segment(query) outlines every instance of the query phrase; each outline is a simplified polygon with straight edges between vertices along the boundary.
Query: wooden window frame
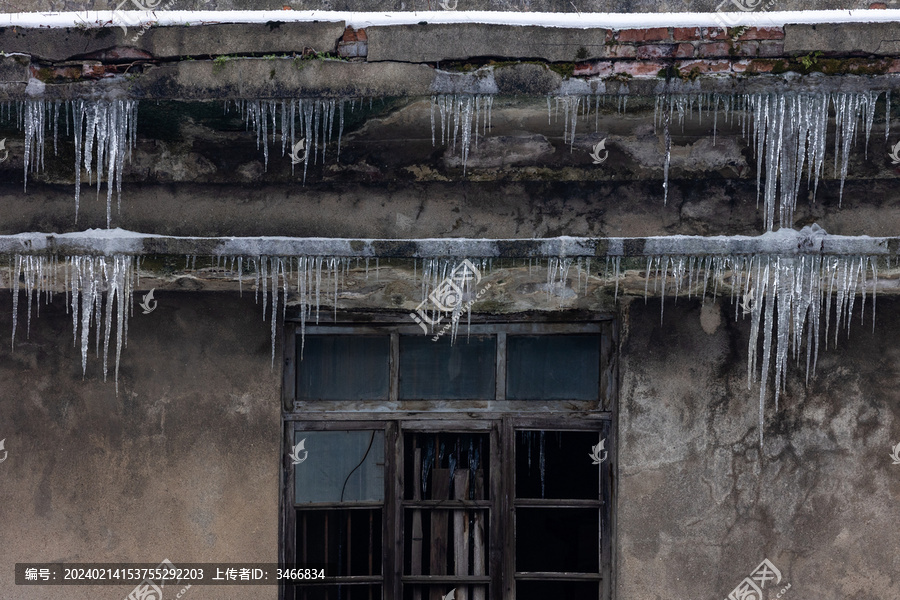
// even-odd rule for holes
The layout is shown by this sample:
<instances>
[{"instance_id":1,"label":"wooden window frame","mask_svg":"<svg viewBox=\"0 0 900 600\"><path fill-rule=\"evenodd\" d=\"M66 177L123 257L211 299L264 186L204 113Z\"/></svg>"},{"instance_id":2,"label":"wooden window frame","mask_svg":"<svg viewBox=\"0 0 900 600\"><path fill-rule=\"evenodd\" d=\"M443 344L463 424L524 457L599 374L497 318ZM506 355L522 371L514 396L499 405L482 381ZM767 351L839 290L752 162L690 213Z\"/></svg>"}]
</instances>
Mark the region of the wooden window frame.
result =
<instances>
[{"instance_id":1,"label":"wooden window frame","mask_svg":"<svg viewBox=\"0 0 900 600\"><path fill-rule=\"evenodd\" d=\"M490 545L487 558L491 599L513 600L516 581L541 578L598 581L601 600L611 600L614 583L615 493L617 368L617 325L614 319L604 316L592 320L572 322L518 322L472 323L468 332L497 334L496 374L497 398L487 401L402 401L398 399L400 334L424 335L420 327L403 320L378 324L332 323L305 327L305 335L387 334L391 335L390 398L383 401L299 401L294 397L296 376L295 340L301 333L299 324L288 322L282 332L281 343L284 357L283 402L283 448L292 448L295 430L338 430L383 429L385 433L385 472L386 490L383 506L383 599L401 599L404 583L450 580L457 576L403 576L404 510L409 501L404 500L404 433L414 431L457 432L490 431L491 449ZM546 400L505 401L506 334L546 335L595 333L601 335L599 391L597 401ZM600 465L600 500L555 500L551 502L515 498L515 461L506 459L515 455L515 432L522 429L572 431L599 430L607 439L608 460ZM547 573L515 573L515 509L521 506L596 506L600 511L599 574L570 574L562 577ZM293 467L283 451L279 540L279 559L282 564L293 564L295 524ZM459 335L465 337L466 327L461 325ZM284 588L279 589L279 598L284 599Z\"/></svg>"}]
</instances>

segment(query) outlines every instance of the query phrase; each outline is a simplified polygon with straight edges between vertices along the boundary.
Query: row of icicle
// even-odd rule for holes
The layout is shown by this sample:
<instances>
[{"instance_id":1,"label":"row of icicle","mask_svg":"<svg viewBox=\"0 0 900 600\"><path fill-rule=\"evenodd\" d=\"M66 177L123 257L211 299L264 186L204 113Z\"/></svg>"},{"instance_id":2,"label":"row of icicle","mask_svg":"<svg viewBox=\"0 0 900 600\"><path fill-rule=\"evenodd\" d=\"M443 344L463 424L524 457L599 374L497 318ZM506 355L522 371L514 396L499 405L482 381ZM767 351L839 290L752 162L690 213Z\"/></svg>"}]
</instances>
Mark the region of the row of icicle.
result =
<instances>
[{"instance_id":1,"label":"row of icicle","mask_svg":"<svg viewBox=\"0 0 900 600\"><path fill-rule=\"evenodd\" d=\"M861 118L865 136L864 155L868 157L868 145L880 91L859 92L780 92L736 95L714 94L656 96L654 125L663 127L667 141L665 162L667 167L670 159L669 122L676 113L683 130L685 117L692 116L696 107L699 122L712 111L713 140L715 144L720 111L725 122L732 126L736 114L743 137L749 137L757 160L757 203L762 195L767 231L774 230L776 207L780 227L792 227L794 212L804 172L814 201L819 181L823 176L829 118L833 111L835 125L833 177L840 180L839 198L841 198L847 174L851 148L856 142ZM886 91L884 100L885 112L885 142L890 136L890 91ZM663 188L668 189L667 176Z\"/></svg>"},{"instance_id":2,"label":"row of icicle","mask_svg":"<svg viewBox=\"0 0 900 600\"><path fill-rule=\"evenodd\" d=\"M777 211L780 227L790 227L804 172L814 200L824 169L829 118L833 112L835 124L833 177L840 179L840 197L847 177L850 151L861 127L865 131L866 157L879 91L857 92L778 92L735 95L714 93L700 94L664 94L656 96L654 124L664 128L663 201L667 200L671 148L670 119L676 115L680 125L697 110L699 120L712 113L713 141L715 145L720 111L724 122L733 125L736 114L743 136L750 139L757 161L757 201L762 195L767 230L774 230ZM123 163L136 142L137 100L90 100L51 101L39 99L0 104L0 121L13 119L25 133L24 167L26 188L28 173L45 168L45 130L52 129L55 154L61 116L66 134L73 132L76 152L76 188L75 192L77 220L82 167L92 182L95 163L98 195L102 179L107 181L107 227L110 223L113 186L120 204ZM267 168L269 144L280 144L283 157L302 139L304 155L295 154L303 165L304 183L309 162L324 162L327 147L337 127L337 158L343 133L345 104L355 110L357 99L288 99L280 100L241 100L225 103L226 113L232 106L238 109L248 129L254 129ZM458 139L465 174L470 148L491 129L492 95L436 95L431 98L432 144L436 143L436 126L440 125L440 142L455 153ZM555 97L555 107L547 97L548 119L563 112L563 141L574 148L579 116L594 114L594 130L598 130L601 102L614 101L618 112L626 111L628 96L577 95ZM885 93L885 140L890 133L890 92Z\"/></svg>"},{"instance_id":3,"label":"row of icicle","mask_svg":"<svg viewBox=\"0 0 900 600\"><path fill-rule=\"evenodd\" d=\"M862 299L860 311L862 317L870 272L872 280L872 319L874 328L877 261L871 257L740 255L736 256L662 256L646 258L645 298L650 293L649 282L653 278L653 293L664 296L719 296L719 285L728 285L735 318L750 316L751 326L748 354L748 387L760 380L760 420L768 385L770 370L774 363L774 391L776 407L784 387L788 359L805 360L807 375L814 372L821 338L827 347L833 312L835 345L841 330L848 331L858 294ZM63 289L73 322L73 338L80 343L83 370L86 374L90 335L94 328L95 348L99 357L102 336L104 380L115 315L115 373L118 381L119 359L127 338L127 317L133 312L134 280L140 274L139 260L129 255L56 257L15 255L10 265L13 296L13 344L17 329L19 290L24 288L29 332L33 303L38 311L42 300L50 303L55 289ZM364 268L368 278L370 260L341 257L250 257L217 257L216 269L236 278L242 291L246 274L262 304L263 317L271 322L272 362L274 367L276 333L279 323L285 320L288 301L299 308L302 340L309 318L318 321L320 307L329 297L336 317L338 300L349 270ZM590 259L554 258L529 260L527 266L547 269L547 291L566 286L573 266L577 267L576 293L592 277L615 282L617 296L621 271L621 257L609 257L605 267L593 273ZM436 257L415 262L414 278L421 278L421 299L426 300L462 261ZM477 259L472 262L484 277L494 268L491 259ZM196 257L188 257L185 270L196 267ZM429 309L434 322L442 315L432 305ZM454 321L453 338L457 334L458 318ZM374 259L375 278L379 270L378 261Z\"/></svg>"}]
</instances>

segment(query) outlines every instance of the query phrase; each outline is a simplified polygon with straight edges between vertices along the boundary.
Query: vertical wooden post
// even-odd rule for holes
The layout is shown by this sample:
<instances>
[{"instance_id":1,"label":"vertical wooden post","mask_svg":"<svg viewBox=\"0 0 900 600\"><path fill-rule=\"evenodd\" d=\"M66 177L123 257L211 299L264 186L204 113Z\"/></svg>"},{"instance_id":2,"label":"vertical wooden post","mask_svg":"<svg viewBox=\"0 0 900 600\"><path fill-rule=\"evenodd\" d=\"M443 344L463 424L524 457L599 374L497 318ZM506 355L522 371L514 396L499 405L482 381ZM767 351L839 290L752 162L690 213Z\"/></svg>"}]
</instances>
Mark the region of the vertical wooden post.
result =
<instances>
[{"instance_id":1,"label":"vertical wooden post","mask_svg":"<svg viewBox=\"0 0 900 600\"><path fill-rule=\"evenodd\" d=\"M464 576L469 574L469 529L468 510L458 508L453 511L454 566L454 574ZM469 493L469 469L457 469L454 474L453 481L453 498L459 500L467 500ZM468 586L457 587L456 600L469 600Z\"/></svg>"},{"instance_id":2,"label":"vertical wooden post","mask_svg":"<svg viewBox=\"0 0 900 600\"><path fill-rule=\"evenodd\" d=\"M422 575L423 547L422 513L421 508L415 508L412 512L411 566L410 575ZM414 450L413 457L413 500L418 501L422 499L421 483L422 481L422 452L421 448L417 446ZM413 590L413 600L422 600L422 591L420 586L415 586Z\"/></svg>"},{"instance_id":3,"label":"vertical wooden post","mask_svg":"<svg viewBox=\"0 0 900 600\"><path fill-rule=\"evenodd\" d=\"M485 575L485 553L484 526L484 515L482 509L477 509L474 514L473 533L473 575ZM484 473L483 469L477 469L474 475L474 499L479 500L484 500ZM485 600L486 596L486 588L480 585L474 588L472 596L472 600Z\"/></svg>"},{"instance_id":4,"label":"vertical wooden post","mask_svg":"<svg viewBox=\"0 0 900 600\"><path fill-rule=\"evenodd\" d=\"M447 575L448 558L449 511L444 509L433 509L431 517L431 548L430 575ZM450 484L450 473L449 469L434 468L432 482L432 500L449 500ZM443 595L438 587L430 587L429 600L442 600Z\"/></svg>"}]
</instances>

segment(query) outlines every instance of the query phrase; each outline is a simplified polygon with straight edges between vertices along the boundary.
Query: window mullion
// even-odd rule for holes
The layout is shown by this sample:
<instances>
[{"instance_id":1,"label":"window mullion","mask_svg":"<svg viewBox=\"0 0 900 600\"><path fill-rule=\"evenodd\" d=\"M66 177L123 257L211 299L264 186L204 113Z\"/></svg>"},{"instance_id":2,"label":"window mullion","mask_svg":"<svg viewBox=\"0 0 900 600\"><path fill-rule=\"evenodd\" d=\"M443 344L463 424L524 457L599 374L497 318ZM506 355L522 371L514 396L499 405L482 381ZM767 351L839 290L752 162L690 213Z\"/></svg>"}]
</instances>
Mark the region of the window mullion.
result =
<instances>
[{"instance_id":1,"label":"window mullion","mask_svg":"<svg viewBox=\"0 0 900 600\"><path fill-rule=\"evenodd\" d=\"M390 359L390 384L389 399L391 403L397 403L399 396L399 345L399 335L396 331L391 333L390 338L391 338L390 349L391 354Z\"/></svg>"},{"instance_id":2,"label":"window mullion","mask_svg":"<svg viewBox=\"0 0 900 600\"><path fill-rule=\"evenodd\" d=\"M515 477L514 430L511 418L503 418L500 425L498 445L498 455L500 459L493 464L500 464L494 479L500 506L497 512L498 531L493 539L501 540L505 552L500 553L500 543L491 550L499 555L496 562L500 568L502 592L496 597L505 600L515 600L515 509L513 503L515 487Z\"/></svg>"},{"instance_id":3,"label":"window mullion","mask_svg":"<svg viewBox=\"0 0 900 600\"><path fill-rule=\"evenodd\" d=\"M386 453L385 475L388 481L393 482L386 491L383 525L384 529L383 539L391 542L391 548L382 552L383 560L383 598L400 598L401 573L403 562L402 548L403 534L403 516L399 513L402 509L400 501L402 497L404 471L402 467L402 438L398 420L387 423L386 437L392 450Z\"/></svg>"},{"instance_id":4,"label":"window mullion","mask_svg":"<svg viewBox=\"0 0 900 600\"><path fill-rule=\"evenodd\" d=\"M506 332L501 331L497 333L497 350L495 367L496 371L496 400L501 401L506 401L506 357L507 341Z\"/></svg>"}]
</instances>

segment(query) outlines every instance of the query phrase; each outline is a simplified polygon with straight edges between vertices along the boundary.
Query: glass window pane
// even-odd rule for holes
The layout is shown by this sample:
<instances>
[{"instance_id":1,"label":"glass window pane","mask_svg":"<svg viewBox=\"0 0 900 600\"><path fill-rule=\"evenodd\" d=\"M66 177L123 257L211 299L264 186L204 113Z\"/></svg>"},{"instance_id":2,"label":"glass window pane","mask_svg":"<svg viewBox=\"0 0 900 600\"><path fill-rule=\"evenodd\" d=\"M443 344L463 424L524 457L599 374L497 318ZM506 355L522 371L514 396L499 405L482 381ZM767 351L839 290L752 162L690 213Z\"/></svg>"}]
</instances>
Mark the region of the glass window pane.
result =
<instances>
[{"instance_id":1,"label":"glass window pane","mask_svg":"<svg viewBox=\"0 0 900 600\"><path fill-rule=\"evenodd\" d=\"M304 400L387 400L389 395L390 359L390 336L358 335L306 335L301 357L301 337L297 337L297 399Z\"/></svg>"},{"instance_id":2,"label":"glass window pane","mask_svg":"<svg viewBox=\"0 0 900 600\"><path fill-rule=\"evenodd\" d=\"M600 552L599 535L599 510L594 508L530 508L518 507L515 514L516 554L516 572L567 572L598 573Z\"/></svg>"},{"instance_id":3,"label":"glass window pane","mask_svg":"<svg viewBox=\"0 0 900 600\"><path fill-rule=\"evenodd\" d=\"M507 336L507 400L540 400L544 399L597 400L599 396L600 368L600 335L540 335L536 336Z\"/></svg>"},{"instance_id":4,"label":"glass window pane","mask_svg":"<svg viewBox=\"0 0 900 600\"><path fill-rule=\"evenodd\" d=\"M495 372L496 338L492 335L460 335L452 343L449 334L434 341L428 336L400 336L400 375L399 396L401 400L423 400L456 399L488 400L495 398Z\"/></svg>"},{"instance_id":5,"label":"glass window pane","mask_svg":"<svg viewBox=\"0 0 900 600\"><path fill-rule=\"evenodd\" d=\"M300 504L314 502L382 501L384 497L384 432L380 430L363 430L359 431L296 431L292 460L301 462L295 464L295 503Z\"/></svg>"},{"instance_id":6,"label":"glass window pane","mask_svg":"<svg viewBox=\"0 0 900 600\"><path fill-rule=\"evenodd\" d=\"M591 457L594 447L599 445L602 436L597 432L578 431L516 431L516 498L577 499L599 499L600 468ZM601 459L608 456L607 444L603 443L604 450L598 449L598 455Z\"/></svg>"}]
</instances>

